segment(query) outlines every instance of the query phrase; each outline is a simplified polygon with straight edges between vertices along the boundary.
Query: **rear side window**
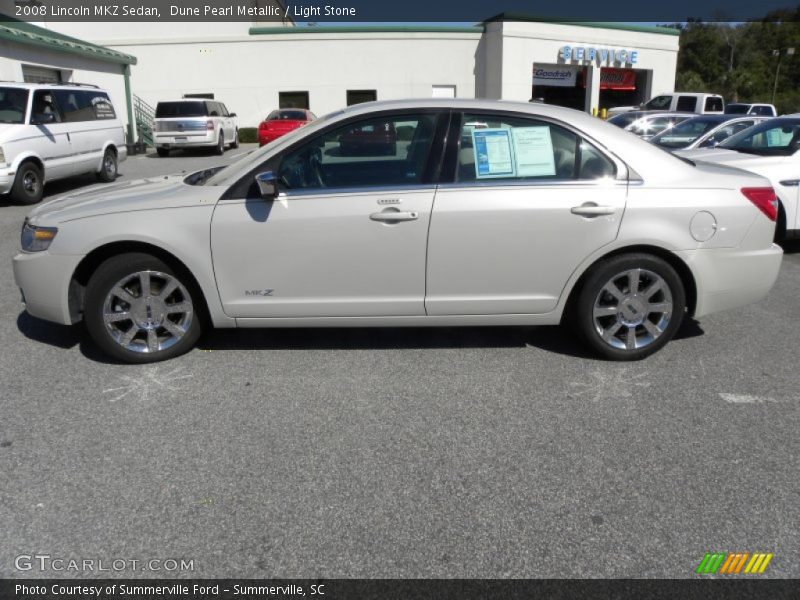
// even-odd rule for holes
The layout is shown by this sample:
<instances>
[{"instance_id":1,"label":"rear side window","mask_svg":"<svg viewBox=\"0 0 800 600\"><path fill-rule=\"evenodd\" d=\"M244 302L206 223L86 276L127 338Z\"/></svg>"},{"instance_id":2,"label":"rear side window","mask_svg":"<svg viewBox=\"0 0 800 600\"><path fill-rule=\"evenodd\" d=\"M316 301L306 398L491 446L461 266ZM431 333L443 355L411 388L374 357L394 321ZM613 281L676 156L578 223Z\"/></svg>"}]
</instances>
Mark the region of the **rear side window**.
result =
<instances>
[{"instance_id":1,"label":"rear side window","mask_svg":"<svg viewBox=\"0 0 800 600\"><path fill-rule=\"evenodd\" d=\"M614 164L590 143L566 128L544 121L514 117L464 114L462 124L458 160L457 181L462 182L505 180L519 181L554 180L590 180L615 176L616 169Z\"/></svg>"},{"instance_id":2,"label":"rear side window","mask_svg":"<svg viewBox=\"0 0 800 600\"><path fill-rule=\"evenodd\" d=\"M691 96L680 96L678 99L676 110L683 112L695 112L696 104L696 98Z\"/></svg>"},{"instance_id":3,"label":"rear side window","mask_svg":"<svg viewBox=\"0 0 800 600\"><path fill-rule=\"evenodd\" d=\"M64 122L81 122L116 118L115 111L108 96L104 91L57 89L52 91Z\"/></svg>"},{"instance_id":4,"label":"rear side window","mask_svg":"<svg viewBox=\"0 0 800 600\"><path fill-rule=\"evenodd\" d=\"M206 102L184 102L176 101L174 102L159 102L156 109L156 118L196 117L200 117L207 116Z\"/></svg>"},{"instance_id":5,"label":"rear side window","mask_svg":"<svg viewBox=\"0 0 800 600\"><path fill-rule=\"evenodd\" d=\"M705 101L705 111L710 112L722 112L724 107L722 98L718 97L708 97Z\"/></svg>"}]
</instances>

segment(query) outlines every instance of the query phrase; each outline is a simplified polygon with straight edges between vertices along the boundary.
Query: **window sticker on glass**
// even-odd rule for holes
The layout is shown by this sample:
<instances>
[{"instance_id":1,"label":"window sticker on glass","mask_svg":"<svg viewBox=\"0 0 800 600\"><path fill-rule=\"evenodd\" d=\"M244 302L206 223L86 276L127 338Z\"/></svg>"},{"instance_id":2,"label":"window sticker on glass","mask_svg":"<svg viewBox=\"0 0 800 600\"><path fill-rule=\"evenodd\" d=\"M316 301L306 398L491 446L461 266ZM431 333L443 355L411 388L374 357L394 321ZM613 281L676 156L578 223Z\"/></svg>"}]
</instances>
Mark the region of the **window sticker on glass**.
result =
<instances>
[{"instance_id":1,"label":"window sticker on glass","mask_svg":"<svg viewBox=\"0 0 800 600\"><path fill-rule=\"evenodd\" d=\"M767 130L766 134L768 147L787 147L793 136L793 130L790 128L776 128Z\"/></svg>"},{"instance_id":2,"label":"window sticker on glass","mask_svg":"<svg viewBox=\"0 0 800 600\"><path fill-rule=\"evenodd\" d=\"M531 177L552 176L556 174L553 145L549 126L534 126L534 127L513 128L512 135L517 177Z\"/></svg>"},{"instance_id":3,"label":"window sticker on glass","mask_svg":"<svg viewBox=\"0 0 800 600\"><path fill-rule=\"evenodd\" d=\"M471 132L473 143L473 149L475 157L476 178L511 177L515 176L515 172L511 146L510 131L506 129L485 128L487 129L476 129Z\"/></svg>"}]
</instances>

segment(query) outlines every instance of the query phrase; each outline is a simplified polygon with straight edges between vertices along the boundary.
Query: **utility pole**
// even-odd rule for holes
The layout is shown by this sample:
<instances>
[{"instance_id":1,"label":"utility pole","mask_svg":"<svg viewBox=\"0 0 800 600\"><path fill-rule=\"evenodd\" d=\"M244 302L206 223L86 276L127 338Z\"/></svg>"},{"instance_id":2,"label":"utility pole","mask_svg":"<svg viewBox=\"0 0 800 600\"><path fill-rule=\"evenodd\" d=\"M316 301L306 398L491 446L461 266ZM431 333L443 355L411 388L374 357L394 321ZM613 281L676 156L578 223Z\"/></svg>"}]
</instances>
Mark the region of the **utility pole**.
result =
<instances>
[{"instance_id":1,"label":"utility pole","mask_svg":"<svg viewBox=\"0 0 800 600\"><path fill-rule=\"evenodd\" d=\"M780 49L777 49L772 51L773 56L778 56L778 61L776 67L771 103L774 105L778 82L779 73L783 54ZM785 54L787 56L792 56L795 52L795 48L791 47L786 49Z\"/></svg>"}]
</instances>

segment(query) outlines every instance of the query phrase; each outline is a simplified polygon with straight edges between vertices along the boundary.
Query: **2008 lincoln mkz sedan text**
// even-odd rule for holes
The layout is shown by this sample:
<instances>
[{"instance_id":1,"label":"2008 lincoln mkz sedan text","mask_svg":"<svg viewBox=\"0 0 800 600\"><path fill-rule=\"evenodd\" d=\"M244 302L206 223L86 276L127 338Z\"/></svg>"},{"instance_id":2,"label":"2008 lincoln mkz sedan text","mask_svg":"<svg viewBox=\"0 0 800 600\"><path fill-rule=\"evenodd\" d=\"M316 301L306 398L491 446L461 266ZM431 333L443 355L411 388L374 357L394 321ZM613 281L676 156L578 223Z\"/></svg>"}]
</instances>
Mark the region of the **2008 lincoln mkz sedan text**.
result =
<instances>
[{"instance_id":1,"label":"2008 lincoln mkz sedan text","mask_svg":"<svg viewBox=\"0 0 800 600\"><path fill-rule=\"evenodd\" d=\"M108 354L127 362L149 362L176 356L192 348L204 327L287 327L569 324L603 358L635 360L655 352L673 336L686 314L697 317L755 302L766 296L777 277L783 252L773 242L778 201L767 179L737 169L682 160L600 120L574 110L543 105L474 100L409 100L361 104L321 118L224 168L98 187L65 195L33 209L22 230L22 250L14 259L14 273L29 314L65 325L84 320L93 340ZM342 151L342 143L358 132L370 139L387 128L395 132L390 151L382 143L355 153Z\"/></svg>"}]
</instances>

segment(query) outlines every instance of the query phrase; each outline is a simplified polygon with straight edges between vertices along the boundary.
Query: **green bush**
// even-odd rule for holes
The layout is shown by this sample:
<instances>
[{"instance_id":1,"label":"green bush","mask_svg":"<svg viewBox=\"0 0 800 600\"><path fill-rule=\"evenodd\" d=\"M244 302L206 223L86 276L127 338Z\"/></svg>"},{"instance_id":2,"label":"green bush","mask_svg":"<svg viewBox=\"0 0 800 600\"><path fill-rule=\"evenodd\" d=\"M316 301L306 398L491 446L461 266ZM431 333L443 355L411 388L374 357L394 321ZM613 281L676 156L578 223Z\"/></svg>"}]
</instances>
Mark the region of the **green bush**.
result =
<instances>
[{"instance_id":1,"label":"green bush","mask_svg":"<svg viewBox=\"0 0 800 600\"><path fill-rule=\"evenodd\" d=\"M239 141L242 143L258 143L257 132L257 128L253 127L244 127L239 129Z\"/></svg>"}]
</instances>

